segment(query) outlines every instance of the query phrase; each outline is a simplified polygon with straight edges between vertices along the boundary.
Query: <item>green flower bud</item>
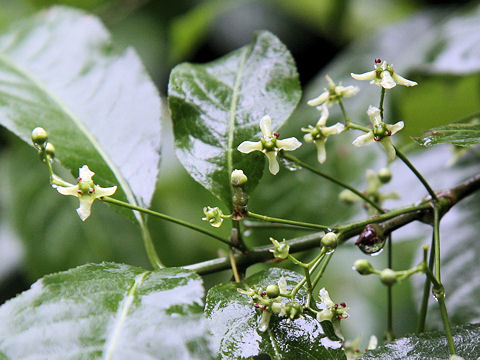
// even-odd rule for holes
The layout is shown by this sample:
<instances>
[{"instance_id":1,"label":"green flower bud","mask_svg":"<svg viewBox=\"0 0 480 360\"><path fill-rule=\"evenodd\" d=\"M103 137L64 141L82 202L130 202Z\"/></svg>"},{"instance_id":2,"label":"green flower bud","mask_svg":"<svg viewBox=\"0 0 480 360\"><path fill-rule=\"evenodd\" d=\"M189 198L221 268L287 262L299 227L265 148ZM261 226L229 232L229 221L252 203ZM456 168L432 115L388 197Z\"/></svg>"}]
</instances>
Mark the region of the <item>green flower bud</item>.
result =
<instances>
[{"instance_id":1,"label":"green flower bud","mask_svg":"<svg viewBox=\"0 0 480 360\"><path fill-rule=\"evenodd\" d=\"M383 168L379 170L377 174L378 175L378 179L383 183L387 183L391 180L392 176L392 174L389 168Z\"/></svg>"},{"instance_id":2,"label":"green flower bud","mask_svg":"<svg viewBox=\"0 0 480 360\"><path fill-rule=\"evenodd\" d=\"M52 158L55 156L55 148L53 144L49 143L47 143L45 149L46 154Z\"/></svg>"},{"instance_id":3,"label":"green flower bud","mask_svg":"<svg viewBox=\"0 0 480 360\"><path fill-rule=\"evenodd\" d=\"M382 283L388 286L391 286L397 282L397 277L396 272L391 269L387 268L380 272L380 279Z\"/></svg>"},{"instance_id":4,"label":"green flower bud","mask_svg":"<svg viewBox=\"0 0 480 360\"><path fill-rule=\"evenodd\" d=\"M344 190L339 193L339 199L346 204L349 205L353 204L354 202L360 199L358 196L351 191L347 189Z\"/></svg>"},{"instance_id":5,"label":"green flower bud","mask_svg":"<svg viewBox=\"0 0 480 360\"><path fill-rule=\"evenodd\" d=\"M223 215L222 211L217 207L212 208L208 206L203 208L203 213L204 211L205 217L201 219L209 222L211 226L215 227L219 227L222 225L223 221L222 215Z\"/></svg>"},{"instance_id":6,"label":"green flower bud","mask_svg":"<svg viewBox=\"0 0 480 360\"><path fill-rule=\"evenodd\" d=\"M231 178L231 182L232 186L236 187L244 185L246 183L248 179L246 175L244 174L242 170L237 170L236 168L233 172L232 170Z\"/></svg>"},{"instance_id":7,"label":"green flower bud","mask_svg":"<svg viewBox=\"0 0 480 360\"><path fill-rule=\"evenodd\" d=\"M279 296L280 294L280 290L278 286L279 285L272 284L270 285L268 285L266 289L266 293L269 298L275 298Z\"/></svg>"},{"instance_id":8,"label":"green flower bud","mask_svg":"<svg viewBox=\"0 0 480 360\"><path fill-rule=\"evenodd\" d=\"M35 127L37 128L34 128L31 135L32 141L33 143L41 146L42 145L46 142L48 138L48 134L46 130L45 129L40 127Z\"/></svg>"},{"instance_id":9,"label":"green flower bud","mask_svg":"<svg viewBox=\"0 0 480 360\"><path fill-rule=\"evenodd\" d=\"M333 232L328 232L323 236L321 240L321 244L328 250L334 250L337 246L337 241L338 235Z\"/></svg>"},{"instance_id":10,"label":"green flower bud","mask_svg":"<svg viewBox=\"0 0 480 360\"><path fill-rule=\"evenodd\" d=\"M355 262L353 266L353 270L357 271L359 274L364 275L368 275L372 273L374 269L373 268L371 264L368 260L360 259L356 261Z\"/></svg>"}]
</instances>

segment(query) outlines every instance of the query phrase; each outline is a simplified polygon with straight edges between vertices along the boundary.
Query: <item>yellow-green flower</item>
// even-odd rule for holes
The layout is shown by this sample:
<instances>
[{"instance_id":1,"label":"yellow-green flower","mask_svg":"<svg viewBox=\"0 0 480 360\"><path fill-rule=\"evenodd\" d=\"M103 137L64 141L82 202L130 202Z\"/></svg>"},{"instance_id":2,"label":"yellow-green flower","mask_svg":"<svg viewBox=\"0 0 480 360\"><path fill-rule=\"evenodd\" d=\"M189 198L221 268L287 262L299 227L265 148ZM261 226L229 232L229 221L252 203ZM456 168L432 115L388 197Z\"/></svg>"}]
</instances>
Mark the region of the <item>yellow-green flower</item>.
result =
<instances>
[{"instance_id":1,"label":"yellow-green flower","mask_svg":"<svg viewBox=\"0 0 480 360\"><path fill-rule=\"evenodd\" d=\"M260 128L263 135L262 140L255 142L249 141L245 141L240 144L237 149L243 153L249 153L255 151L260 151L265 154L269 162L269 171L274 175L278 173L279 169L279 165L276 156L280 150L293 151L302 145L296 138L292 137L281 140L278 139L278 134L271 131L271 118L267 115L260 120Z\"/></svg>"},{"instance_id":2,"label":"yellow-green flower","mask_svg":"<svg viewBox=\"0 0 480 360\"><path fill-rule=\"evenodd\" d=\"M107 196L110 196L114 194L117 188L116 186L105 188L103 188L93 183L92 177L96 174L90 170L86 164L79 170L78 184L65 187L60 186L56 186L57 191L62 194L65 195L75 196L79 198L80 204L79 208L77 208L77 212L83 222L91 215L91 207L95 199Z\"/></svg>"},{"instance_id":3,"label":"yellow-green flower","mask_svg":"<svg viewBox=\"0 0 480 360\"><path fill-rule=\"evenodd\" d=\"M342 98L346 98L351 97L355 95L359 92L359 88L354 86L347 86L345 87L340 84L337 86L327 74L326 78L329 84L329 88L324 88L324 90L319 96L308 101L307 104L311 106L319 106L325 104L328 106L340 101Z\"/></svg>"}]
</instances>

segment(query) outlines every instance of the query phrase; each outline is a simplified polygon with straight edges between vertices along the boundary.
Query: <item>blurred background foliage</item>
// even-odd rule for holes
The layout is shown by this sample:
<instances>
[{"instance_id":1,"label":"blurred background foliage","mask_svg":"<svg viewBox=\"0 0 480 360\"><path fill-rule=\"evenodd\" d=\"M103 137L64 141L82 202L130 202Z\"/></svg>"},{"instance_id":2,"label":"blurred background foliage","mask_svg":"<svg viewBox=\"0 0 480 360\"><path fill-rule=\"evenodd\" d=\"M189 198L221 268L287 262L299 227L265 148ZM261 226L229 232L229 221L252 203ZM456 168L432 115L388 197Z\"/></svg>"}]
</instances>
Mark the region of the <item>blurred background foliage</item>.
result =
<instances>
[{"instance_id":1,"label":"blurred background foliage","mask_svg":"<svg viewBox=\"0 0 480 360\"><path fill-rule=\"evenodd\" d=\"M296 60L306 99L317 95L327 85L323 77L326 73L348 85L353 83L348 73L369 71L376 56L394 63L398 72L422 84L412 89L394 89L395 96L387 99L390 121L404 120L406 124L402 142L408 149L415 150L409 138L433 126L452 122L480 110L480 58L478 51L480 40L480 12L475 1L347 0L92 0L0 0L0 31L6 30L10 24L51 5L61 4L79 7L100 17L111 32L115 42L122 47L131 46L136 49L164 99L170 68L181 62L208 62L250 42L253 33L260 29L270 30L286 44ZM49 187L47 173L31 148L2 128L0 132L0 291L2 302L28 287L42 275L90 262L113 261L149 267L143 248L140 233L133 224L102 204L95 204L93 215L86 223L81 223L75 212L75 199L61 197ZM348 207L337 200L339 188L306 172L282 170L276 178L266 173L262 183L251 197L250 207L257 212L280 217L331 224L366 216L360 206ZM345 301L352 307L350 320L345 323L347 336L362 335L365 341L372 331L381 337L384 330L385 290L375 278L363 278L360 287L358 276L350 270L352 262L363 255L350 244L339 250L327 272L325 283L334 299ZM167 121L163 126L162 162L152 208L201 225L202 206L222 205L186 173L175 158L171 125ZM169 266L185 265L215 257L226 251L211 239L151 217L149 226L162 260ZM322 170L361 188L365 187L364 171L367 167L377 170L385 164L385 159L378 149L355 149L344 138L329 140L329 158ZM454 170L443 167L452 157L450 150L443 147L413 158L436 187L446 187L479 170L475 156L469 153ZM407 268L419 259L421 244L429 242L428 228L419 224L395 239L395 268ZM410 283L406 282L395 288L395 325L398 336L414 329L416 306ZM400 164L394 164L394 182L385 188L402 193L402 201L385 203L389 207L417 200L425 193ZM353 118L368 122L365 112L368 104L378 102L378 88L356 83L363 88L361 95L345 103ZM282 134L301 137L300 127L317 122L318 112L301 105L289 123L280 130ZM250 245L267 244L270 234L280 239L298 236L306 232L281 229L268 230L253 228L247 230L246 239ZM229 272L205 276L207 286L230 278ZM313 147L303 146L298 155L314 163L315 154ZM386 258L379 256L372 260L378 267L385 267ZM469 57L468 49L477 49L476 62ZM478 201L470 200L469 207L478 213ZM268 265L262 264L249 268L249 274ZM444 55L463 53L466 59ZM472 245L472 250L480 254L479 245ZM219 230L228 236L228 225ZM338 117L338 112L332 111L332 118ZM478 287L471 290L478 296Z\"/></svg>"}]
</instances>

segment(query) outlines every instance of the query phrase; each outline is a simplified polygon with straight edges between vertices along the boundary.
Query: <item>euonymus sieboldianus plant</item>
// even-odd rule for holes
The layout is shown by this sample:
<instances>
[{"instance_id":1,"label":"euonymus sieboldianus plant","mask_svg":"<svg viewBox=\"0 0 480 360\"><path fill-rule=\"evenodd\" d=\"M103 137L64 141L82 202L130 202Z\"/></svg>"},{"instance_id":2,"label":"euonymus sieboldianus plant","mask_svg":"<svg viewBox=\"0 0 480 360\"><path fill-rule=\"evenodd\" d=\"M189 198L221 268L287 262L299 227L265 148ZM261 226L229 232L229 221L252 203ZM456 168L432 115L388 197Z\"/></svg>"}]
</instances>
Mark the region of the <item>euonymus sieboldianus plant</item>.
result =
<instances>
[{"instance_id":1,"label":"euonymus sieboldianus plant","mask_svg":"<svg viewBox=\"0 0 480 360\"><path fill-rule=\"evenodd\" d=\"M32 142L48 171L50 184L59 194L76 197L79 202L77 213L83 222L95 215L95 202L103 202L133 211L143 229L143 215L154 216L206 235L228 249L228 256L178 268L165 268L160 261L162 256L146 237L145 248L154 270L144 270L130 266L107 263L85 266L42 278L31 289L0 307L0 358L13 359L41 354L45 358L70 358L72 351L85 358L140 358L245 359L263 355L276 359L347 359L363 356L369 359L382 358L382 343L395 344L392 287L414 275L424 277L425 285L417 336L421 342L425 327L430 291L437 300L443 323L443 334L430 337L445 359L463 359L471 355L456 334L479 331L475 326L452 330L445 302L446 295L441 276L440 221L450 208L480 187L480 177L476 176L447 190L435 191L395 143L394 136L405 127L403 121L392 123L383 101L399 86L411 87L419 84L400 76L389 61L372 59L372 68L361 74L352 73L351 83L344 85L327 76L324 91L305 103L318 109L318 120L298 129L297 134L280 134L282 125L288 120L300 101L301 90L293 57L279 39L269 32L258 32L250 44L208 64L179 64L171 72L168 97L178 158L193 178L224 203L222 208L205 204L202 219L214 229L199 226L143 206L134 191L136 178L129 173L127 182L121 173L129 167L115 166L118 156L113 160L82 124L84 113L67 111L61 95L52 97L47 83L40 86L41 75L27 64L15 64L16 51L5 50L0 59L2 73L27 81L35 94L48 97L55 103L48 115L54 119L25 119L0 109L1 123L25 139L27 126ZM282 177L282 164L296 164L299 172L308 171L340 186L337 200L350 204L361 203L365 209L362 220L336 225L280 218L255 212L250 203L263 177ZM341 324L350 320L350 304L332 295L337 289L324 286L323 277L338 247L356 236L355 244L364 254L376 254L386 247L390 264L379 270L362 256L352 264L352 276L374 276L387 287L387 329L383 339L372 336L366 348L359 348L358 339L345 339ZM328 161L332 136L351 146L360 147L375 144L384 154L381 169L366 171L367 188L361 191L322 170L322 164ZM393 234L416 219L432 226L432 245L418 250L423 254L422 261L409 268L396 270L391 263ZM387 210L383 205L385 199L398 199L402 194L381 191L394 175L389 164L401 160L429 195L410 205ZM265 246L253 247L244 241L249 223L313 230L315 234L293 239L266 237ZM69 121L81 130L97 151L78 164L65 149L70 139L52 121ZM364 111L369 120L368 125L348 115L345 104L361 91L354 84L365 79L380 91ZM205 302L201 275L230 269L234 281L215 285L209 290ZM244 277L250 264L280 262L296 265L300 272L275 267ZM293 154L301 147L314 147L317 162L309 162ZM80 321L82 325L59 336L57 324ZM53 13L80 19L86 15L57 7ZM330 124L330 111L337 106L343 115L343 121ZM76 179L67 179L60 170L60 165L69 168ZM231 236L222 236L216 228L231 226ZM308 260L296 254L306 250L310 252ZM429 358L430 354L419 352L418 358ZM49 21L39 16L37 26Z\"/></svg>"}]
</instances>

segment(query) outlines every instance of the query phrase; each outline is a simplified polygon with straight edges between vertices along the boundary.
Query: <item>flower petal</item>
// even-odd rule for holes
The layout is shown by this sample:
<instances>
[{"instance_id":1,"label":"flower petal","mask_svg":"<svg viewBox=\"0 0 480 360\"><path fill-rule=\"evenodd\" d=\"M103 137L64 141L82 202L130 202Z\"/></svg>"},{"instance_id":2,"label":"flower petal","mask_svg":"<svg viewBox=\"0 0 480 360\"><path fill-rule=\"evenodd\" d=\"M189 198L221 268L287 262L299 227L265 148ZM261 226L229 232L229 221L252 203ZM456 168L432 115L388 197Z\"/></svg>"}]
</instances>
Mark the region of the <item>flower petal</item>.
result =
<instances>
[{"instance_id":1,"label":"flower petal","mask_svg":"<svg viewBox=\"0 0 480 360\"><path fill-rule=\"evenodd\" d=\"M57 186L56 189L60 194L65 195L75 196L77 197L80 195L78 194L79 186L77 185L74 186L66 187Z\"/></svg>"},{"instance_id":2,"label":"flower petal","mask_svg":"<svg viewBox=\"0 0 480 360\"><path fill-rule=\"evenodd\" d=\"M384 147L387 154L388 160L390 162L391 162L395 159L396 155L396 152L390 137L386 137L381 140L380 141L380 142L383 146Z\"/></svg>"},{"instance_id":3,"label":"flower petal","mask_svg":"<svg viewBox=\"0 0 480 360\"><path fill-rule=\"evenodd\" d=\"M308 133L304 135L304 141L308 143L311 143L313 141L313 137L311 133Z\"/></svg>"},{"instance_id":4,"label":"flower petal","mask_svg":"<svg viewBox=\"0 0 480 360\"><path fill-rule=\"evenodd\" d=\"M399 75L394 72L392 76L394 81L398 84L404 86L409 86L407 87L419 85L417 83L417 82L406 79Z\"/></svg>"},{"instance_id":5,"label":"flower petal","mask_svg":"<svg viewBox=\"0 0 480 360\"><path fill-rule=\"evenodd\" d=\"M85 165L80 168L79 171L79 176L84 182L88 182L92 181L92 177L96 174L90 170L87 165Z\"/></svg>"},{"instance_id":6,"label":"flower petal","mask_svg":"<svg viewBox=\"0 0 480 360\"><path fill-rule=\"evenodd\" d=\"M320 163L324 163L326 160L326 150L325 145L327 138L322 138L315 141L315 144L317 148L317 158Z\"/></svg>"},{"instance_id":7,"label":"flower petal","mask_svg":"<svg viewBox=\"0 0 480 360\"><path fill-rule=\"evenodd\" d=\"M260 128L264 138L270 138L272 137L271 124L271 117L267 115L260 120Z\"/></svg>"},{"instance_id":8,"label":"flower petal","mask_svg":"<svg viewBox=\"0 0 480 360\"><path fill-rule=\"evenodd\" d=\"M97 185L95 185L95 190L94 195L95 193L95 198L103 197L106 196L110 196L114 194L117 188L117 186L103 188Z\"/></svg>"},{"instance_id":9,"label":"flower petal","mask_svg":"<svg viewBox=\"0 0 480 360\"><path fill-rule=\"evenodd\" d=\"M327 136L339 134L344 131L345 127L342 123L337 123L334 125L329 127L325 127L321 129L324 136Z\"/></svg>"},{"instance_id":10,"label":"flower petal","mask_svg":"<svg viewBox=\"0 0 480 360\"><path fill-rule=\"evenodd\" d=\"M372 71L360 74L351 73L352 78L356 79L357 80L375 80L377 76L375 70Z\"/></svg>"},{"instance_id":11,"label":"flower petal","mask_svg":"<svg viewBox=\"0 0 480 360\"><path fill-rule=\"evenodd\" d=\"M352 143L355 146L362 146L373 143L374 141L374 136L372 131L369 131L369 132L356 138Z\"/></svg>"},{"instance_id":12,"label":"flower petal","mask_svg":"<svg viewBox=\"0 0 480 360\"><path fill-rule=\"evenodd\" d=\"M346 98L351 97L355 95L359 92L360 89L358 87L354 86L350 86L344 87L340 85L336 87L335 88L335 92L339 95Z\"/></svg>"},{"instance_id":13,"label":"flower petal","mask_svg":"<svg viewBox=\"0 0 480 360\"><path fill-rule=\"evenodd\" d=\"M331 299L328 292L325 288L322 288L319 292L320 299L322 303L326 305L328 307L333 307L335 304Z\"/></svg>"},{"instance_id":14,"label":"flower petal","mask_svg":"<svg viewBox=\"0 0 480 360\"><path fill-rule=\"evenodd\" d=\"M266 151L265 154L268 160L269 164L269 172L270 170L271 174L276 175L279 171L279 166L278 162L276 158L276 152L274 151Z\"/></svg>"},{"instance_id":15,"label":"flower petal","mask_svg":"<svg viewBox=\"0 0 480 360\"><path fill-rule=\"evenodd\" d=\"M328 309L325 309L317 313L316 317L317 321L321 322L324 321L332 321L334 315L332 311Z\"/></svg>"},{"instance_id":16,"label":"flower petal","mask_svg":"<svg viewBox=\"0 0 480 360\"><path fill-rule=\"evenodd\" d=\"M281 140L277 140L276 143L277 148L280 149L288 151L292 151L298 148L303 144L294 137L291 137L286 139Z\"/></svg>"},{"instance_id":17,"label":"flower petal","mask_svg":"<svg viewBox=\"0 0 480 360\"><path fill-rule=\"evenodd\" d=\"M310 106L318 106L324 103L328 100L329 96L330 95L328 91L324 91L317 97L308 101L307 104Z\"/></svg>"},{"instance_id":18,"label":"flower petal","mask_svg":"<svg viewBox=\"0 0 480 360\"><path fill-rule=\"evenodd\" d=\"M392 125L388 125L388 123L386 126L389 131L391 131L391 135L393 135L402 129L403 129L404 125L404 124L403 120Z\"/></svg>"},{"instance_id":19,"label":"flower petal","mask_svg":"<svg viewBox=\"0 0 480 360\"><path fill-rule=\"evenodd\" d=\"M237 150L243 153L249 153L253 151L261 151L263 147L261 141L256 142L248 141L243 141L237 148Z\"/></svg>"},{"instance_id":20,"label":"flower petal","mask_svg":"<svg viewBox=\"0 0 480 360\"><path fill-rule=\"evenodd\" d=\"M321 111L321 116L316 125L321 127L326 125L327 120L329 116L329 113L327 104L323 104L322 106L317 107L317 110Z\"/></svg>"},{"instance_id":21,"label":"flower petal","mask_svg":"<svg viewBox=\"0 0 480 360\"><path fill-rule=\"evenodd\" d=\"M381 73L381 80L380 84L383 88L388 89L390 89L396 86L396 82L395 81L392 77L390 71L386 70Z\"/></svg>"},{"instance_id":22,"label":"flower petal","mask_svg":"<svg viewBox=\"0 0 480 360\"><path fill-rule=\"evenodd\" d=\"M79 196L80 204L79 208L77 208L77 212L82 221L84 221L90 216L91 212L91 207L94 201L95 197L88 195Z\"/></svg>"}]
</instances>

